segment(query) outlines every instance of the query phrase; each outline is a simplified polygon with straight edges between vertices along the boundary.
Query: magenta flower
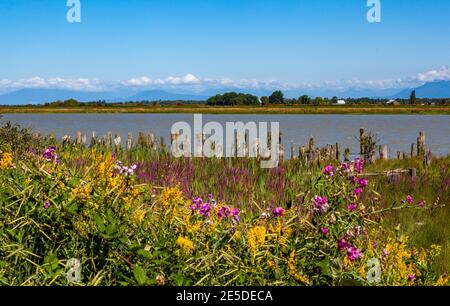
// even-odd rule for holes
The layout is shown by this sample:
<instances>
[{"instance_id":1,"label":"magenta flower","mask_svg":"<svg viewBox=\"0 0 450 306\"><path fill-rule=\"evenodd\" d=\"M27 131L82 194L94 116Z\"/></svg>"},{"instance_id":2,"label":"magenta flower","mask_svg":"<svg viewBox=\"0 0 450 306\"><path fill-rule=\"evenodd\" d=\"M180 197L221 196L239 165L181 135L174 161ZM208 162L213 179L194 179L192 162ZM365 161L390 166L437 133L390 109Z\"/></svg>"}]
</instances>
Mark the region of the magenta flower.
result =
<instances>
[{"instance_id":1,"label":"magenta flower","mask_svg":"<svg viewBox=\"0 0 450 306\"><path fill-rule=\"evenodd\" d=\"M51 146L50 145L45 151L42 156L44 159L50 162L51 161L57 161L57 154L55 153L56 149L55 147Z\"/></svg>"},{"instance_id":2,"label":"magenta flower","mask_svg":"<svg viewBox=\"0 0 450 306\"><path fill-rule=\"evenodd\" d=\"M324 235L328 236L329 233L329 229L327 228L322 228L321 230Z\"/></svg>"},{"instance_id":3,"label":"magenta flower","mask_svg":"<svg viewBox=\"0 0 450 306\"><path fill-rule=\"evenodd\" d=\"M44 204L44 209L48 209L50 205L50 202L49 201L45 201Z\"/></svg>"},{"instance_id":4,"label":"magenta flower","mask_svg":"<svg viewBox=\"0 0 450 306\"><path fill-rule=\"evenodd\" d=\"M275 217L279 217L283 215L285 211L282 207L279 207L275 208L272 212Z\"/></svg>"},{"instance_id":5,"label":"magenta flower","mask_svg":"<svg viewBox=\"0 0 450 306\"><path fill-rule=\"evenodd\" d=\"M352 203L347 206L347 207L350 212L354 212L357 208L357 204L353 203Z\"/></svg>"},{"instance_id":6,"label":"magenta flower","mask_svg":"<svg viewBox=\"0 0 450 306\"><path fill-rule=\"evenodd\" d=\"M232 220L233 223L238 223L240 220L240 215L239 217L240 211L237 209L235 208L231 210Z\"/></svg>"},{"instance_id":7,"label":"magenta flower","mask_svg":"<svg viewBox=\"0 0 450 306\"><path fill-rule=\"evenodd\" d=\"M348 259L351 261L355 261L359 258L362 257L362 254L360 250L354 247L348 247L347 250Z\"/></svg>"},{"instance_id":8,"label":"magenta flower","mask_svg":"<svg viewBox=\"0 0 450 306\"><path fill-rule=\"evenodd\" d=\"M230 216L231 212L230 208L226 206L224 206L219 209L217 214L219 219L226 218L228 218Z\"/></svg>"},{"instance_id":9,"label":"magenta flower","mask_svg":"<svg viewBox=\"0 0 450 306\"><path fill-rule=\"evenodd\" d=\"M359 187L357 188L352 192L356 195L357 196L358 196L362 194L363 190L363 189Z\"/></svg>"},{"instance_id":10,"label":"magenta flower","mask_svg":"<svg viewBox=\"0 0 450 306\"><path fill-rule=\"evenodd\" d=\"M408 195L406 198L406 199L409 204L413 204L413 199L411 195Z\"/></svg>"},{"instance_id":11,"label":"magenta flower","mask_svg":"<svg viewBox=\"0 0 450 306\"><path fill-rule=\"evenodd\" d=\"M357 180L357 184L362 188L366 187L368 184L368 180L364 178L361 178Z\"/></svg>"},{"instance_id":12,"label":"magenta flower","mask_svg":"<svg viewBox=\"0 0 450 306\"><path fill-rule=\"evenodd\" d=\"M424 208L426 204L427 203L423 200L418 203L419 207Z\"/></svg>"},{"instance_id":13,"label":"magenta flower","mask_svg":"<svg viewBox=\"0 0 450 306\"><path fill-rule=\"evenodd\" d=\"M345 162L340 165L341 170L346 171L348 171L350 168L348 164L349 163L345 163Z\"/></svg>"},{"instance_id":14,"label":"magenta flower","mask_svg":"<svg viewBox=\"0 0 450 306\"><path fill-rule=\"evenodd\" d=\"M342 238L338 240L337 243L338 248L340 251L346 249L350 247L350 246L347 241L343 238Z\"/></svg>"},{"instance_id":15,"label":"magenta flower","mask_svg":"<svg viewBox=\"0 0 450 306\"><path fill-rule=\"evenodd\" d=\"M201 208L201 207L203 203L203 202L202 198L198 197L195 197L193 200L191 206L190 204L190 209L193 211L195 211Z\"/></svg>"},{"instance_id":16,"label":"magenta flower","mask_svg":"<svg viewBox=\"0 0 450 306\"><path fill-rule=\"evenodd\" d=\"M415 274L409 274L408 276L408 280L412 281L413 280L417 277L416 276Z\"/></svg>"},{"instance_id":17,"label":"magenta flower","mask_svg":"<svg viewBox=\"0 0 450 306\"><path fill-rule=\"evenodd\" d=\"M323 213L327 211L329 207L329 205L326 197L315 196L313 200L314 210L318 211L319 213Z\"/></svg>"},{"instance_id":18,"label":"magenta flower","mask_svg":"<svg viewBox=\"0 0 450 306\"><path fill-rule=\"evenodd\" d=\"M364 165L364 161L363 161L359 159L355 159L353 163L354 163L354 167L356 172L359 173L361 173L363 171Z\"/></svg>"},{"instance_id":19,"label":"magenta flower","mask_svg":"<svg viewBox=\"0 0 450 306\"><path fill-rule=\"evenodd\" d=\"M199 213L203 216L207 218L210 216L211 209L211 205L208 203L203 203L200 208L199 211Z\"/></svg>"},{"instance_id":20,"label":"magenta flower","mask_svg":"<svg viewBox=\"0 0 450 306\"><path fill-rule=\"evenodd\" d=\"M334 170L332 166L330 165L328 165L324 168L323 173L325 175L331 177L334 175Z\"/></svg>"}]
</instances>

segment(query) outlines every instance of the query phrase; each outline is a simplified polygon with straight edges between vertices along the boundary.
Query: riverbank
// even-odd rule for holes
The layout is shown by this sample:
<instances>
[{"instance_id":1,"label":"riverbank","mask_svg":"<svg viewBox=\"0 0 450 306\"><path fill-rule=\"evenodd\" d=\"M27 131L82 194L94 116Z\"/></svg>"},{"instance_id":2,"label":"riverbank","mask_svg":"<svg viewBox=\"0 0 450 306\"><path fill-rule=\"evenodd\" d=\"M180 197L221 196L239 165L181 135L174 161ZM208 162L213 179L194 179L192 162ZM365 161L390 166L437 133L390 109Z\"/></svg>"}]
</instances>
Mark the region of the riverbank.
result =
<instances>
[{"instance_id":1,"label":"riverbank","mask_svg":"<svg viewBox=\"0 0 450 306\"><path fill-rule=\"evenodd\" d=\"M369 105L359 106L308 106L300 105L290 106L286 105L257 107L253 106L234 106L230 107L222 106L192 105L136 106L88 106L66 107L24 106L0 106L0 114L29 113L193 113L216 114L318 114L353 114L358 115L377 114L384 115L389 114L450 115L450 105L443 105L387 106Z\"/></svg>"}]
</instances>

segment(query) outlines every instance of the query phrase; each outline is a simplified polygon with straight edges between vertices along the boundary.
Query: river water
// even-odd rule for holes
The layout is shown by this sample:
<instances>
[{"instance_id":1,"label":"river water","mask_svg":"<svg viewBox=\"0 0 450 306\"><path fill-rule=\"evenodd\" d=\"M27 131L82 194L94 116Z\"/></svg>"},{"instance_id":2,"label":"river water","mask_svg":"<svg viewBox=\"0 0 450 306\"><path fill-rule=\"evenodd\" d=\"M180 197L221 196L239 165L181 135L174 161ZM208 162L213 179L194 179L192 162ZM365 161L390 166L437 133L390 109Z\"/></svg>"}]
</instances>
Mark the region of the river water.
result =
<instances>
[{"instance_id":1,"label":"river water","mask_svg":"<svg viewBox=\"0 0 450 306\"><path fill-rule=\"evenodd\" d=\"M409 153L411 143L415 143L420 131L425 131L427 147L436 155L445 155L450 154L450 116L444 115L265 115L231 115L203 115L203 125L212 120L220 123L225 127L226 122L269 122L279 122L283 137L283 141L286 145L286 155L289 155L289 149L291 141L297 145L306 145L310 136L315 136L317 146L323 146L329 144L340 143L342 148L349 147L351 151L357 153L359 149L358 139L359 129L363 127L368 131L376 134L380 144L388 145L391 157L396 156L397 149ZM94 130L97 136L103 136L109 131L120 134L124 143L129 131L136 140L139 130L148 133L153 133L158 137L163 136L167 144L170 139L170 129L175 122L183 121L193 124L194 114L6 114L0 121L10 121L32 129L43 134L55 133L59 137L70 134L74 139L77 131L86 132L89 137Z\"/></svg>"}]
</instances>

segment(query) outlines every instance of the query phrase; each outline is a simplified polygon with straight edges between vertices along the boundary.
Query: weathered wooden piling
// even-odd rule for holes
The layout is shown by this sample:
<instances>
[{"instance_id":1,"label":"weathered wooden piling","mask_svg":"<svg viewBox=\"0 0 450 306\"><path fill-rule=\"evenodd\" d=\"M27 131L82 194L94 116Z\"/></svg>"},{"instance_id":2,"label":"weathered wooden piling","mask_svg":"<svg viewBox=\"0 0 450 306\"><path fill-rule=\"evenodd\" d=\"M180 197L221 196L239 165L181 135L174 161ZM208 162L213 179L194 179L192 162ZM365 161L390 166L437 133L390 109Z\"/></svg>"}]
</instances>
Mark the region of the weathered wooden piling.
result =
<instances>
[{"instance_id":1,"label":"weathered wooden piling","mask_svg":"<svg viewBox=\"0 0 450 306\"><path fill-rule=\"evenodd\" d=\"M345 162L349 162L350 160L350 150L349 148L345 148L344 153L344 160Z\"/></svg>"},{"instance_id":2,"label":"weathered wooden piling","mask_svg":"<svg viewBox=\"0 0 450 306\"><path fill-rule=\"evenodd\" d=\"M127 138L127 144L126 146L127 150L131 150L132 146L132 134L133 133L129 132Z\"/></svg>"}]
</instances>

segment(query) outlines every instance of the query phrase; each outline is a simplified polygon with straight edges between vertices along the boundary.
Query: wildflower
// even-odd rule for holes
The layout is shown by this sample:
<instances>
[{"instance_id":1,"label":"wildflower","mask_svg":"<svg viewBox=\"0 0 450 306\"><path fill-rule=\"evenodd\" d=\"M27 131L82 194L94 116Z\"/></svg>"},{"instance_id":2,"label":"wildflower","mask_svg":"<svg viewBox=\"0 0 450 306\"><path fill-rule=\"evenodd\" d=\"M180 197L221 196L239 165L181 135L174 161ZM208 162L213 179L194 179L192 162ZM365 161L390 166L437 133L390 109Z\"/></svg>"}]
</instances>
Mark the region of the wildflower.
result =
<instances>
[{"instance_id":1,"label":"wildflower","mask_svg":"<svg viewBox=\"0 0 450 306\"><path fill-rule=\"evenodd\" d=\"M416 277L416 275L414 274L409 274L408 276L408 280L411 281L413 281Z\"/></svg>"},{"instance_id":2,"label":"wildflower","mask_svg":"<svg viewBox=\"0 0 450 306\"><path fill-rule=\"evenodd\" d=\"M413 199L411 195L407 195L406 200L409 204L413 204Z\"/></svg>"},{"instance_id":3,"label":"wildflower","mask_svg":"<svg viewBox=\"0 0 450 306\"><path fill-rule=\"evenodd\" d=\"M353 191L353 194L357 196L358 196L362 194L363 190L363 189L359 187L357 188Z\"/></svg>"},{"instance_id":4,"label":"wildflower","mask_svg":"<svg viewBox=\"0 0 450 306\"><path fill-rule=\"evenodd\" d=\"M200 214L205 217L208 218L210 215L211 209L211 205L208 203L203 203L200 208L199 210L199 214Z\"/></svg>"},{"instance_id":5,"label":"wildflower","mask_svg":"<svg viewBox=\"0 0 450 306\"><path fill-rule=\"evenodd\" d=\"M185 237L179 236L176 242L176 243L184 252L189 254L190 252L191 254L194 249L194 246L192 241Z\"/></svg>"},{"instance_id":6,"label":"wildflower","mask_svg":"<svg viewBox=\"0 0 450 306\"><path fill-rule=\"evenodd\" d=\"M181 191L177 185L176 187L170 188L168 187L163 189L163 190L160 196L160 199L164 206L171 206L180 205L185 203L182 192Z\"/></svg>"},{"instance_id":7,"label":"wildflower","mask_svg":"<svg viewBox=\"0 0 450 306\"><path fill-rule=\"evenodd\" d=\"M364 165L364 161L359 159L355 159L353 163L355 171L358 173L361 173L363 171Z\"/></svg>"},{"instance_id":8,"label":"wildflower","mask_svg":"<svg viewBox=\"0 0 450 306\"><path fill-rule=\"evenodd\" d=\"M166 282L166 280L164 276L160 274L159 273L156 277L156 281L158 286L164 286Z\"/></svg>"},{"instance_id":9,"label":"wildflower","mask_svg":"<svg viewBox=\"0 0 450 306\"><path fill-rule=\"evenodd\" d=\"M262 226L258 226L251 228L248 233L248 241L249 247L251 252L255 252L258 248L264 244L266 235L266 228Z\"/></svg>"},{"instance_id":10,"label":"wildflower","mask_svg":"<svg viewBox=\"0 0 450 306\"><path fill-rule=\"evenodd\" d=\"M260 216L261 219L264 219L269 217L269 214L265 212L263 212Z\"/></svg>"},{"instance_id":11,"label":"wildflower","mask_svg":"<svg viewBox=\"0 0 450 306\"><path fill-rule=\"evenodd\" d=\"M52 161L56 162L57 160L57 154L55 153L56 149L55 147L51 146L47 148L43 154L42 157L49 162Z\"/></svg>"},{"instance_id":12,"label":"wildflower","mask_svg":"<svg viewBox=\"0 0 450 306\"><path fill-rule=\"evenodd\" d=\"M350 167L348 163L345 162L340 165L340 169L344 171L349 171Z\"/></svg>"},{"instance_id":13,"label":"wildflower","mask_svg":"<svg viewBox=\"0 0 450 306\"><path fill-rule=\"evenodd\" d=\"M330 177L334 176L334 170L332 166L330 165L328 165L324 168L323 173L323 174Z\"/></svg>"},{"instance_id":14,"label":"wildflower","mask_svg":"<svg viewBox=\"0 0 450 306\"><path fill-rule=\"evenodd\" d=\"M355 262L358 258L362 257L362 254L360 250L354 247L348 247L347 250L348 259L353 262L354 260Z\"/></svg>"},{"instance_id":15,"label":"wildflower","mask_svg":"<svg viewBox=\"0 0 450 306\"><path fill-rule=\"evenodd\" d=\"M240 211L238 209L234 208L234 210L233 208L231 212L232 218L232 222L234 223L238 223L240 220Z\"/></svg>"},{"instance_id":16,"label":"wildflower","mask_svg":"<svg viewBox=\"0 0 450 306\"><path fill-rule=\"evenodd\" d=\"M354 203L352 203L348 205L347 208L350 212L354 212L357 208L357 205Z\"/></svg>"},{"instance_id":17,"label":"wildflower","mask_svg":"<svg viewBox=\"0 0 450 306\"><path fill-rule=\"evenodd\" d=\"M230 208L226 206L221 206L223 207L219 207L221 208L219 209L217 214L219 219L226 218L228 218L230 216L231 212Z\"/></svg>"},{"instance_id":18,"label":"wildflower","mask_svg":"<svg viewBox=\"0 0 450 306\"><path fill-rule=\"evenodd\" d=\"M190 209L193 211L200 209L201 206L203 202L202 198L198 197L196 197L192 200L192 204L190 205Z\"/></svg>"},{"instance_id":19,"label":"wildflower","mask_svg":"<svg viewBox=\"0 0 450 306\"><path fill-rule=\"evenodd\" d=\"M367 186L368 184L368 180L364 178L361 178L357 180L357 184L361 187L359 188L363 188Z\"/></svg>"},{"instance_id":20,"label":"wildflower","mask_svg":"<svg viewBox=\"0 0 450 306\"><path fill-rule=\"evenodd\" d=\"M314 210L318 211L319 213L323 213L327 211L329 207L329 205L326 197L315 196L313 200Z\"/></svg>"},{"instance_id":21,"label":"wildflower","mask_svg":"<svg viewBox=\"0 0 450 306\"><path fill-rule=\"evenodd\" d=\"M327 228L322 228L321 231L324 235L328 236L329 232L329 229Z\"/></svg>"},{"instance_id":22,"label":"wildflower","mask_svg":"<svg viewBox=\"0 0 450 306\"><path fill-rule=\"evenodd\" d=\"M347 241L343 238L342 238L337 241L338 248L340 251L346 249L350 247L350 246Z\"/></svg>"},{"instance_id":23,"label":"wildflower","mask_svg":"<svg viewBox=\"0 0 450 306\"><path fill-rule=\"evenodd\" d=\"M49 201L45 201L44 204L44 209L48 209L50 205L50 202Z\"/></svg>"},{"instance_id":24,"label":"wildflower","mask_svg":"<svg viewBox=\"0 0 450 306\"><path fill-rule=\"evenodd\" d=\"M281 207L276 207L278 208L275 208L272 212L275 217L279 217L283 215L285 210Z\"/></svg>"},{"instance_id":25,"label":"wildflower","mask_svg":"<svg viewBox=\"0 0 450 306\"><path fill-rule=\"evenodd\" d=\"M3 153L1 154L0 165L0 169L4 170L12 168L13 164L13 154L11 153Z\"/></svg>"},{"instance_id":26,"label":"wildflower","mask_svg":"<svg viewBox=\"0 0 450 306\"><path fill-rule=\"evenodd\" d=\"M418 203L419 207L423 208L427 205L426 204L425 200L423 200Z\"/></svg>"}]
</instances>

